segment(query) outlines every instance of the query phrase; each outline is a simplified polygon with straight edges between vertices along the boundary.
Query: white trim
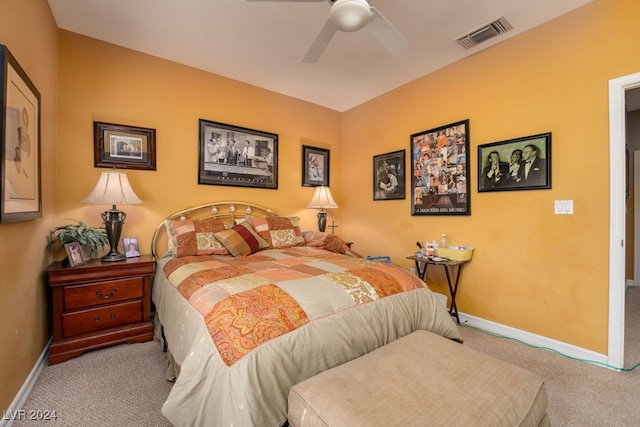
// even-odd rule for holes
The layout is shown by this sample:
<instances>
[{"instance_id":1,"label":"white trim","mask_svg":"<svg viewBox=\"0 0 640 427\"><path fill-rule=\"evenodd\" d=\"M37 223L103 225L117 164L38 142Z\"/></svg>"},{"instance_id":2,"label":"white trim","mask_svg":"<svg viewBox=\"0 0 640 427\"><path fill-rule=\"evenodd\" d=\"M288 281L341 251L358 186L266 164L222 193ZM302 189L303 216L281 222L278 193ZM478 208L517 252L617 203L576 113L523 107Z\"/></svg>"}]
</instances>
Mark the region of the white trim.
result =
<instances>
[{"instance_id":1,"label":"white trim","mask_svg":"<svg viewBox=\"0 0 640 427\"><path fill-rule=\"evenodd\" d=\"M462 313L460 313L460 317L461 323L489 332L502 336L514 339L533 346L549 349L571 358L579 359L586 362L594 362L595 366L606 367L607 363L607 356L593 351L531 333L473 316Z\"/></svg>"},{"instance_id":2,"label":"white trim","mask_svg":"<svg viewBox=\"0 0 640 427\"><path fill-rule=\"evenodd\" d=\"M0 420L0 427L11 427L15 421L10 418L11 414L17 414L19 410L21 410L37 381L47 363L49 346L53 338L50 338L39 358L17 394L10 405L4 413L4 416Z\"/></svg>"},{"instance_id":3,"label":"white trim","mask_svg":"<svg viewBox=\"0 0 640 427\"><path fill-rule=\"evenodd\" d=\"M640 73L609 80L609 136L610 180L610 215L609 222L610 226L609 257L609 310L608 339L608 364L615 366L624 366L624 360L625 275L625 163L626 114L625 101L626 90L640 87Z\"/></svg>"}]
</instances>

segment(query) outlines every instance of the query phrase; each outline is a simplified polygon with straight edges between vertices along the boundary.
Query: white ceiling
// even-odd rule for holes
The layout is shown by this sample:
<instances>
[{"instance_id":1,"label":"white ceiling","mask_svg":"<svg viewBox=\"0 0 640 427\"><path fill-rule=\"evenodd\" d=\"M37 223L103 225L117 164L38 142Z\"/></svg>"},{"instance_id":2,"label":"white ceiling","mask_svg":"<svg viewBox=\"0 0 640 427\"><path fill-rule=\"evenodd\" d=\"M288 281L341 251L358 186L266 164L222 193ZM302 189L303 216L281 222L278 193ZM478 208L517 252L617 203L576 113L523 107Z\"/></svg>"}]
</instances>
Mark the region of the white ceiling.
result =
<instances>
[{"instance_id":1,"label":"white ceiling","mask_svg":"<svg viewBox=\"0 0 640 427\"><path fill-rule=\"evenodd\" d=\"M440 68L590 2L586 0L372 0L370 4L378 9L409 41L409 48L397 56L390 56L365 28L353 33L338 32L319 61L314 64L304 64L301 60L328 17L331 2L250 2L238 0L48 0L58 27L67 30L211 72L340 111L344 111ZM454 40L502 16L510 22L514 28L467 51Z\"/></svg>"}]
</instances>

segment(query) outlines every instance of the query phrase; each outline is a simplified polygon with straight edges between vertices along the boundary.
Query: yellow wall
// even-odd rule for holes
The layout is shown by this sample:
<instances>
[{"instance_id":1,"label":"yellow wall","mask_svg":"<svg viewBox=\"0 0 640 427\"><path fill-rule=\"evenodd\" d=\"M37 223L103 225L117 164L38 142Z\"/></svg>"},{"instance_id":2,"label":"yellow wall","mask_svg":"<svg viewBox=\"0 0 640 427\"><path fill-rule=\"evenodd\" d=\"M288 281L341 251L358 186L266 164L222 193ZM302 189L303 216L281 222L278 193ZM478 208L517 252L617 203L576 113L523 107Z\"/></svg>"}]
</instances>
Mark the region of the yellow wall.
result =
<instances>
[{"instance_id":1,"label":"yellow wall","mask_svg":"<svg viewBox=\"0 0 640 427\"><path fill-rule=\"evenodd\" d=\"M217 200L241 200L276 208L282 213L301 216L305 228L315 228L315 211L305 209L313 194L314 188L301 186L302 144L331 149L331 190L339 204L341 199L340 146L341 117L338 112L188 67L65 31L60 31L60 82L56 192L57 219L63 222L65 218L79 218L92 225L101 225L100 213L109 207L80 204L81 200L92 190L104 168L94 168L93 120L157 129L157 171L126 170L130 183L144 204L119 207L128 214L122 236L137 236L144 252L149 253L152 234L158 224L168 215L183 208ZM199 118L279 134L279 186L278 190L204 185L197 185ZM337 209L331 216L339 222L340 213Z\"/></svg>"},{"instance_id":2,"label":"yellow wall","mask_svg":"<svg viewBox=\"0 0 640 427\"><path fill-rule=\"evenodd\" d=\"M620 1L599 0L420 79L343 114L343 158L362 160L349 165L354 174L344 185L343 213L349 237L370 252L390 254L395 261L409 267L405 256L416 250L415 242L436 238L444 231L452 243L473 245L476 249L471 263L465 269L458 301L460 310L469 314L602 353L607 353L608 301L609 193L608 80L640 70L637 42L640 38L640 3L634 0ZM370 192L361 190L371 187L371 156L408 147L410 134L454 122L470 119L471 216L410 216L410 200L373 202ZM477 145L546 132L552 132L552 190L477 193ZM574 215L554 215L555 199L574 199ZM433 285L444 291L440 276Z\"/></svg>"},{"instance_id":3,"label":"yellow wall","mask_svg":"<svg viewBox=\"0 0 640 427\"><path fill-rule=\"evenodd\" d=\"M44 217L35 220L0 224L0 343L0 408L8 408L43 350L50 336L48 306L42 271L49 261L44 249L46 232L54 225L54 212L53 185L55 146L55 115L57 67L57 29L46 0L1 0L0 5L0 44L6 45L41 94L42 209Z\"/></svg>"},{"instance_id":4,"label":"yellow wall","mask_svg":"<svg viewBox=\"0 0 640 427\"><path fill-rule=\"evenodd\" d=\"M342 114L255 87L68 32L57 32L46 1L3 0L0 4L0 43L7 44L42 93L43 219L11 224L0 224L0 336L0 406L6 409L31 369L49 337L48 310L41 270L50 260L43 248L48 229L73 217L98 226L103 207L80 204L105 169L93 168L93 120L154 128L157 132L157 171L127 171L131 183L145 204L122 207L128 214L123 235L138 236L144 252L148 252L152 232L163 217L184 207L214 200L236 199L279 208L282 213L301 215L305 229L315 228L315 212L305 209L314 189L301 186L301 144L331 149L331 190L341 207L328 213L340 226L337 232L355 243L355 249L367 255L390 254L395 262L409 268L405 256L415 251L415 242L434 238L446 231L451 242L475 245L474 260L465 268L458 306L466 313L603 353L607 345L609 199L608 80L640 70L636 41L640 39L640 4L634 0L600 0L422 78ZM470 122L471 217L410 216L410 200L372 202L372 156L409 147L410 134L468 118ZM279 134L279 190L197 185L198 122L202 118ZM552 132L553 189L477 194L477 145L548 131ZM554 199L574 199L574 216L553 215ZM430 277L433 287L444 292L442 275Z\"/></svg>"}]
</instances>

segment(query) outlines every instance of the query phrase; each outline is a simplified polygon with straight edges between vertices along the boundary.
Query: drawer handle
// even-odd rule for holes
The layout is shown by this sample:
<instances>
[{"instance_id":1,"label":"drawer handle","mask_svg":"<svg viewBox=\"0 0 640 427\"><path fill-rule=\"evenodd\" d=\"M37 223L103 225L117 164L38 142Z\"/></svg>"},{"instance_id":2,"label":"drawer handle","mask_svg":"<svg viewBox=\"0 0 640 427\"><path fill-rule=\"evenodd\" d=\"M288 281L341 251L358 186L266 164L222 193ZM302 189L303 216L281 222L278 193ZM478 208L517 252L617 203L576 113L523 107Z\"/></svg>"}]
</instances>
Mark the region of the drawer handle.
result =
<instances>
[{"instance_id":1,"label":"drawer handle","mask_svg":"<svg viewBox=\"0 0 640 427\"><path fill-rule=\"evenodd\" d=\"M110 318L113 319L117 318L116 317L116 315L117 314L114 313L110 314Z\"/></svg>"},{"instance_id":2,"label":"drawer handle","mask_svg":"<svg viewBox=\"0 0 640 427\"><path fill-rule=\"evenodd\" d=\"M94 316L94 321L97 323L99 323L100 319L99 315L98 317L97 315L95 318Z\"/></svg>"},{"instance_id":3,"label":"drawer handle","mask_svg":"<svg viewBox=\"0 0 640 427\"><path fill-rule=\"evenodd\" d=\"M97 291L96 294L99 298L104 299L108 299L110 298L117 293L117 289L115 288L113 289L112 289L109 295L103 295L101 291Z\"/></svg>"}]
</instances>

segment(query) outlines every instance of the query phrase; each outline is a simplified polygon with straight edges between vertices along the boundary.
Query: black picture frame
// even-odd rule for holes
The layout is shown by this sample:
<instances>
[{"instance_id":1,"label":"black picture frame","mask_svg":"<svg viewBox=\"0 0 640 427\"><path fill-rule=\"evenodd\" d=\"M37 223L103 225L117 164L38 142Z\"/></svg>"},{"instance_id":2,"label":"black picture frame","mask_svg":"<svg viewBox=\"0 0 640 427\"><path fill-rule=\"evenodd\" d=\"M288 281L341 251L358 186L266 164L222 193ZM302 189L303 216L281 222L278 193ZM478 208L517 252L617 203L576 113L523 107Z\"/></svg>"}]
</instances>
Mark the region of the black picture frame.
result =
<instances>
[{"instance_id":1,"label":"black picture frame","mask_svg":"<svg viewBox=\"0 0 640 427\"><path fill-rule=\"evenodd\" d=\"M405 183L405 149L373 156L373 201L384 200L397 200L406 198Z\"/></svg>"},{"instance_id":2,"label":"black picture frame","mask_svg":"<svg viewBox=\"0 0 640 427\"><path fill-rule=\"evenodd\" d=\"M413 134L410 138L411 168L411 215L471 215L469 184L469 163L468 159L470 139L469 128L469 119L453 123Z\"/></svg>"},{"instance_id":3,"label":"black picture frame","mask_svg":"<svg viewBox=\"0 0 640 427\"><path fill-rule=\"evenodd\" d=\"M156 170L156 129L94 121L94 167L148 170Z\"/></svg>"},{"instance_id":4,"label":"black picture frame","mask_svg":"<svg viewBox=\"0 0 640 427\"><path fill-rule=\"evenodd\" d=\"M520 190L551 189L551 142L552 136L551 132L539 134L507 140L485 144L478 146L478 192L509 191ZM534 156L531 166L527 166L526 161ZM496 161L491 162L490 157Z\"/></svg>"},{"instance_id":5,"label":"black picture frame","mask_svg":"<svg viewBox=\"0 0 640 427\"><path fill-rule=\"evenodd\" d=\"M0 97L2 109L2 115L0 119L0 157L1 161L0 168L1 175L0 188L0 222L12 222L29 220L42 217L41 181L41 95L26 73L5 45L0 45Z\"/></svg>"},{"instance_id":6,"label":"black picture frame","mask_svg":"<svg viewBox=\"0 0 640 427\"><path fill-rule=\"evenodd\" d=\"M302 186L329 186L330 180L330 150L304 145L302 147Z\"/></svg>"},{"instance_id":7,"label":"black picture frame","mask_svg":"<svg viewBox=\"0 0 640 427\"><path fill-rule=\"evenodd\" d=\"M198 184L278 189L278 135L276 134L203 119L199 119L199 157Z\"/></svg>"}]
</instances>

